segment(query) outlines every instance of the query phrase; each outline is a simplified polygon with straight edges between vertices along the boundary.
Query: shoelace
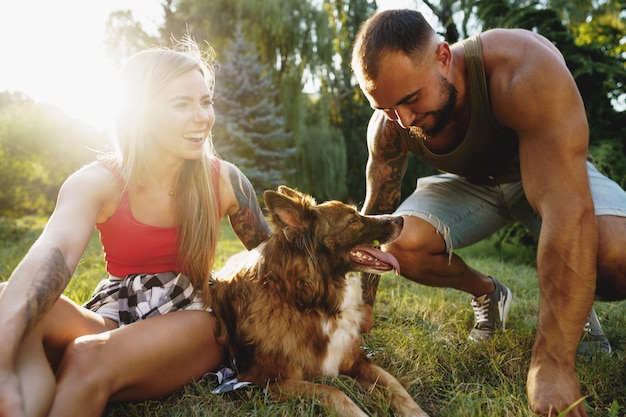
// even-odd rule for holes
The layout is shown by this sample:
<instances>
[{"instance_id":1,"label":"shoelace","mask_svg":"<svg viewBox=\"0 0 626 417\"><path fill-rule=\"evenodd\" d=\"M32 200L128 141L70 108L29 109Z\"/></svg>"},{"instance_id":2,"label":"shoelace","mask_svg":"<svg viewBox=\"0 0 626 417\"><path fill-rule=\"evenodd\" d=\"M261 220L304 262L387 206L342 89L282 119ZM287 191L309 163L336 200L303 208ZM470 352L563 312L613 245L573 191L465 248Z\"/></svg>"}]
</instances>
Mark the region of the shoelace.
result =
<instances>
[{"instance_id":1,"label":"shoelace","mask_svg":"<svg viewBox=\"0 0 626 417\"><path fill-rule=\"evenodd\" d=\"M489 307L491 300L487 298L483 302L479 302L474 299L471 300L472 307L473 307L476 320L476 323L488 323L488 319Z\"/></svg>"}]
</instances>

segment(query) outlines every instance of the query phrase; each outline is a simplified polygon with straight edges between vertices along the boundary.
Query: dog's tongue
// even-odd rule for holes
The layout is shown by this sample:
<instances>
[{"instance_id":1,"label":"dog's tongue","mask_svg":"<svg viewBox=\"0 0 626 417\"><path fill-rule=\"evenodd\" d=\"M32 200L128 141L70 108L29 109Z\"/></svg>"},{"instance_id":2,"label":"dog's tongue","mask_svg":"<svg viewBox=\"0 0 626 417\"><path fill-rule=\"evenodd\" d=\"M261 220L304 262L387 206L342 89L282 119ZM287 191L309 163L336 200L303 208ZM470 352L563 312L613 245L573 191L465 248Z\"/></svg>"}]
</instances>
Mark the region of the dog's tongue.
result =
<instances>
[{"instance_id":1,"label":"dog's tongue","mask_svg":"<svg viewBox=\"0 0 626 417\"><path fill-rule=\"evenodd\" d=\"M361 263L366 263L378 269L385 270L389 270L393 269L399 276L400 272L400 267L398 262L396 258L392 255L388 253L374 247L368 246L361 246L354 249L354 251L364 253L366 257L361 257L356 260ZM367 259L367 255L375 259L368 260L364 262Z\"/></svg>"}]
</instances>

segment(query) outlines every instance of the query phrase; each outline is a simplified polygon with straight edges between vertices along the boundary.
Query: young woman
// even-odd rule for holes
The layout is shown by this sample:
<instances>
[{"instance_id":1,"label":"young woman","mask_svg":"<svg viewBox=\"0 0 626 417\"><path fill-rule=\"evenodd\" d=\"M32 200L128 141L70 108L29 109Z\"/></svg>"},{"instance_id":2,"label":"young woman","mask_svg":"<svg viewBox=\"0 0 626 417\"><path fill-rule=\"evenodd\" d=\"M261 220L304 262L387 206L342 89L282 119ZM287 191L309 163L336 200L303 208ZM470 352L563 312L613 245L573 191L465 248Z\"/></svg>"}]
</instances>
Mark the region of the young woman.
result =
<instances>
[{"instance_id":1,"label":"young woman","mask_svg":"<svg viewBox=\"0 0 626 417\"><path fill-rule=\"evenodd\" d=\"M228 215L234 231L248 249L255 247L270 234L250 183L236 167L215 157L210 136L215 119L212 94L214 78L210 59L189 39L176 48L142 51L130 59L121 73L123 100L117 119L117 151L78 170L63 183L54 212L43 232L0 291L0 417L91 415L100 416L108 401L144 400L169 394L221 364L223 354L214 337L216 322L207 303L207 286L213 265L221 217ZM86 248L94 227L100 231L109 277L99 284L91 301L81 307L62 294Z\"/></svg>"}]
</instances>

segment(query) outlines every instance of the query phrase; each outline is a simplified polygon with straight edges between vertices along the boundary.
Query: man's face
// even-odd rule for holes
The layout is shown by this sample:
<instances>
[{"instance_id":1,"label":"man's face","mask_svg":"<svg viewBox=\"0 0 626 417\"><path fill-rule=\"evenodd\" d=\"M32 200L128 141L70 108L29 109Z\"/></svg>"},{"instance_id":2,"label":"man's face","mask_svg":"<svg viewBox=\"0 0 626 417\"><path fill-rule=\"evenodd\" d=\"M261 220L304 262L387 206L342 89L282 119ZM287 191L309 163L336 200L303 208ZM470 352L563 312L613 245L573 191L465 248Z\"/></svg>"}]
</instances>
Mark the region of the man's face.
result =
<instances>
[{"instance_id":1,"label":"man's face","mask_svg":"<svg viewBox=\"0 0 626 417\"><path fill-rule=\"evenodd\" d=\"M436 136L444 130L451 121L455 106L458 92L454 86L445 77L440 76L439 84L440 88L439 94L440 96L440 104L438 108L428 113L432 116L432 122L430 125L418 126L412 125L408 128L421 138L431 138Z\"/></svg>"},{"instance_id":2,"label":"man's face","mask_svg":"<svg viewBox=\"0 0 626 417\"><path fill-rule=\"evenodd\" d=\"M450 123L454 110L458 93L455 87L442 74L440 62L426 59L424 63L419 64L401 52L392 52L384 55L377 79L369 84L364 88L364 92L369 101L372 108L382 110L390 120L395 120L404 128L413 130L418 136L426 138L436 136Z\"/></svg>"}]
</instances>

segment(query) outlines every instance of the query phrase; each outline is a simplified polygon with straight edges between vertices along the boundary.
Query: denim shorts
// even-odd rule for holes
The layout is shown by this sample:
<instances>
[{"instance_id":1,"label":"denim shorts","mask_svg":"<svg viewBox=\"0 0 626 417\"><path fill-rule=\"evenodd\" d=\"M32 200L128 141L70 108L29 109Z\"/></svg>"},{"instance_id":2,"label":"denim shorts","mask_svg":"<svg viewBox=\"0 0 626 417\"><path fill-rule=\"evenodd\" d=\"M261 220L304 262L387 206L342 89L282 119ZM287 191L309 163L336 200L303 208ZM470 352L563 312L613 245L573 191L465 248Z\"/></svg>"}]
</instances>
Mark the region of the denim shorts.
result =
<instances>
[{"instance_id":1,"label":"denim shorts","mask_svg":"<svg viewBox=\"0 0 626 417\"><path fill-rule=\"evenodd\" d=\"M533 235L538 236L541 228L541 218L531 207L525 196L521 181L494 185L481 185L473 184L462 178L453 174L441 174L418 179L415 191L407 199L403 201L394 214L399 215L411 215L425 220L434 226L445 241L448 254L452 252L453 248L462 248L482 240L505 226L517 222L525 226ZM599 172L594 165L588 162L588 173L596 216L607 215L626 217L626 192L616 183Z\"/></svg>"}]
</instances>

